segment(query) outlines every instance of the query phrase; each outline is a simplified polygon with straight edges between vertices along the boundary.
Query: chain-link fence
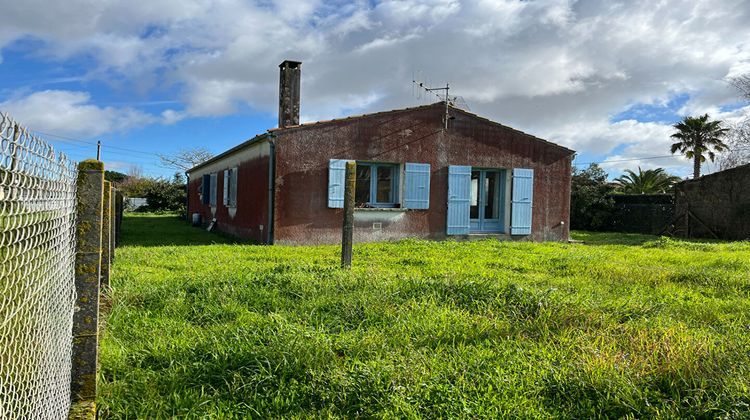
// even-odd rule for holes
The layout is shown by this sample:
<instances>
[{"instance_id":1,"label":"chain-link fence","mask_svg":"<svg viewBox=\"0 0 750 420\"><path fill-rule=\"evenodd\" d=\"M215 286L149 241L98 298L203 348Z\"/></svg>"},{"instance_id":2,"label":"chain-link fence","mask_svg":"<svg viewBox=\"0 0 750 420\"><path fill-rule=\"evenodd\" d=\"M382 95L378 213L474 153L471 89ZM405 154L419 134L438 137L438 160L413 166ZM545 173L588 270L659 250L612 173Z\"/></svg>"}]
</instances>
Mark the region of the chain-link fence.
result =
<instances>
[{"instance_id":1,"label":"chain-link fence","mask_svg":"<svg viewBox=\"0 0 750 420\"><path fill-rule=\"evenodd\" d=\"M0 419L15 418L66 418L70 407L71 335L75 296L74 274L75 266L76 170L74 164L41 139L27 132L6 115L0 115L0 413Z\"/></svg>"}]
</instances>

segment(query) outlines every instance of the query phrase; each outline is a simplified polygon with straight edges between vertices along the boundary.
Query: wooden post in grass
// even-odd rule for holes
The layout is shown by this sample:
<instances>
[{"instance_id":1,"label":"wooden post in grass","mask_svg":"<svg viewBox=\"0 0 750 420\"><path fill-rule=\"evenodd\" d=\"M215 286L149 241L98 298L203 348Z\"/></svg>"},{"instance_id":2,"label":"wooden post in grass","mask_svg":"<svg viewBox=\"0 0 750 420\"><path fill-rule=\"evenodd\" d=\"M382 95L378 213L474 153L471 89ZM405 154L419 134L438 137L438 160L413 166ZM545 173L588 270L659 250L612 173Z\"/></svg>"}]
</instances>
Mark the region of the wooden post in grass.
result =
<instances>
[{"instance_id":1,"label":"wooden post in grass","mask_svg":"<svg viewBox=\"0 0 750 420\"><path fill-rule=\"evenodd\" d=\"M353 231L355 196L356 174L356 162L348 161L346 165L344 200L344 211L342 235L341 267L350 269L352 261Z\"/></svg>"},{"instance_id":2,"label":"wooden post in grass","mask_svg":"<svg viewBox=\"0 0 750 420\"><path fill-rule=\"evenodd\" d=\"M72 404L70 415L75 418L95 418L95 400L97 388L96 383L98 356L98 326L102 244L102 232L104 181L104 168L101 162L94 160L85 160L78 164L76 239L75 280L76 298L72 332L73 342L72 354L71 393Z\"/></svg>"}]
</instances>

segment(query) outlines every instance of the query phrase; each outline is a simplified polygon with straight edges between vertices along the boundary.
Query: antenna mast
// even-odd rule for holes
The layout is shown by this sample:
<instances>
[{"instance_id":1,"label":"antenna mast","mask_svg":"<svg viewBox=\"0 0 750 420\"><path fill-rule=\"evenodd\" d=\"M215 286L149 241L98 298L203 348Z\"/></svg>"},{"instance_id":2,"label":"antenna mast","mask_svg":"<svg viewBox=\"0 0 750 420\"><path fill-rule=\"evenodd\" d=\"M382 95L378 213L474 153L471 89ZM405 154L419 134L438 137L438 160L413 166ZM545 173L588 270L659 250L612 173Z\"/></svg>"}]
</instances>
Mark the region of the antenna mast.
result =
<instances>
[{"instance_id":1,"label":"antenna mast","mask_svg":"<svg viewBox=\"0 0 750 420\"><path fill-rule=\"evenodd\" d=\"M435 94L438 98L444 100L445 104L444 129L447 130L448 128L449 114L449 104L450 100L449 93L449 83L446 83L445 87L430 87L425 85L425 83L413 80L413 85L415 85L427 92ZM445 96L443 97L433 92L440 91L445 90Z\"/></svg>"}]
</instances>

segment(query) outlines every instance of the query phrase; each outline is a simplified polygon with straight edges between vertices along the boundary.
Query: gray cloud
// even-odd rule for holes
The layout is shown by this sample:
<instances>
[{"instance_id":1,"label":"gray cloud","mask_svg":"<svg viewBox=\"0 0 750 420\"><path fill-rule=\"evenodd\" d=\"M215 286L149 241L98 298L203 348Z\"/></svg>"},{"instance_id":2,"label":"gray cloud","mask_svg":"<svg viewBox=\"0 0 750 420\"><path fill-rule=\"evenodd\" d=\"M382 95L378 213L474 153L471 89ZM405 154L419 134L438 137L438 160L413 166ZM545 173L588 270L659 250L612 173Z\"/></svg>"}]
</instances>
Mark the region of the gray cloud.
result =
<instances>
[{"instance_id":1,"label":"gray cloud","mask_svg":"<svg viewBox=\"0 0 750 420\"><path fill-rule=\"evenodd\" d=\"M581 0L500 1L416 0L384 1L372 6L370 2L266 1L251 3L238 0L128 0L50 2L30 0L11 4L0 18L0 44L28 35L45 41L40 54L62 61L86 53L96 58L89 77L106 79L114 75L146 91L157 83L173 85L180 91L185 109L154 119L172 121L192 116L232 114L241 103L262 112L275 113L277 64L287 58L303 60L302 114L307 120L414 105L410 84L413 72L419 70L434 83L452 82L453 92L463 96L474 112L585 152L610 155L618 147L618 159L665 153L670 125L632 121L611 123L611 117L638 103L660 103L677 94L691 95L681 113L718 112L721 106L739 101L725 79L750 67L750 1L637 1L605 2ZM734 118L746 111L739 110L724 116Z\"/></svg>"}]
</instances>

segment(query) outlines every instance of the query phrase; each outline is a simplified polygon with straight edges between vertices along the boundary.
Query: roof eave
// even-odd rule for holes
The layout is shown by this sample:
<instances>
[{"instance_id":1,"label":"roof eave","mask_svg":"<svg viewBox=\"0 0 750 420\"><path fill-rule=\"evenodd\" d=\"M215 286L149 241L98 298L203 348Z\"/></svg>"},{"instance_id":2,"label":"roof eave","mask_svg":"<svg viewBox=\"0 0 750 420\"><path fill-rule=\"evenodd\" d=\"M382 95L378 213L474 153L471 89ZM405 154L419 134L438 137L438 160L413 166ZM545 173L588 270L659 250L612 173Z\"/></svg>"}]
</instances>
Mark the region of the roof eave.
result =
<instances>
[{"instance_id":1,"label":"roof eave","mask_svg":"<svg viewBox=\"0 0 750 420\"><path fill-rule=\"evenodd\" d=\"M186 175L204 167L220 160L238 151L268 138L270 133L266 132L255 136L236 146L224 152L219 154L208 160L197 165L186 171Z\"/></svg>"}]
</instances>

